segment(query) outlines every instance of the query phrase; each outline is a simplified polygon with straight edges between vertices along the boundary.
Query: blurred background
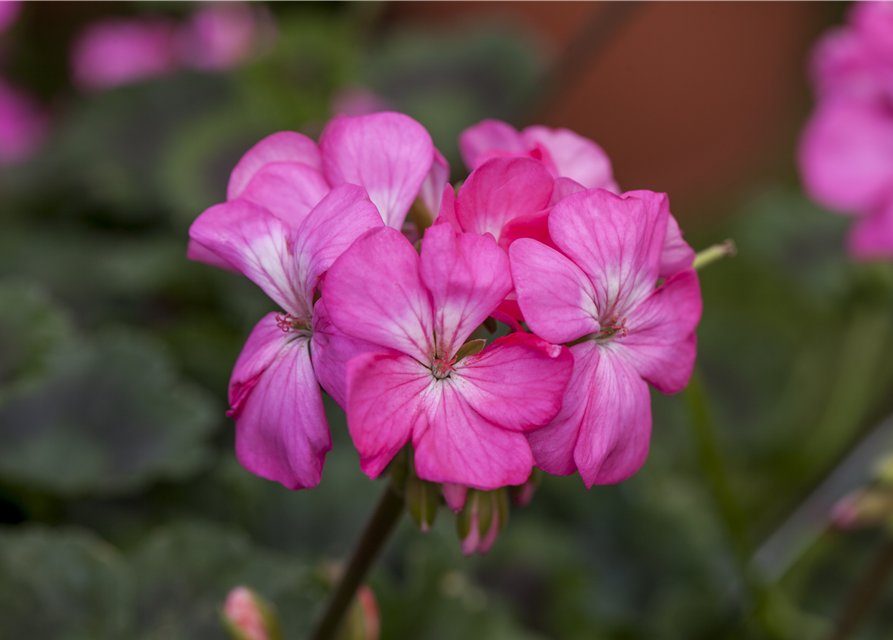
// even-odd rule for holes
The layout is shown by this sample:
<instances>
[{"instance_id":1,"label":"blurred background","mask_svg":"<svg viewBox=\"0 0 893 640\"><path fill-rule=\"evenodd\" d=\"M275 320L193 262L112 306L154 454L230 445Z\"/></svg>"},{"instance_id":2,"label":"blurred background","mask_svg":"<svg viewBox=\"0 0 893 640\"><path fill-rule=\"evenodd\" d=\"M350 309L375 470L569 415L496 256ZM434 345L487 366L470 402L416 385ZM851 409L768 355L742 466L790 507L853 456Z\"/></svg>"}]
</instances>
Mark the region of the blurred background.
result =
<instances>
[{"instance_id":1,"label":"blurred background","mask_svg":"<svg viewBox=\"0 0 893 640\"><path fill-rule=\"evenodd\" d=\"M289 638L303 638L326 593L324 567L346 556L384 485L361 474L341 410L326 399L334 443L319 487L295 493L245 472L234 459L232 422L224 417L228 377L247 334L272 303L246 279L185 260L188 226L205 208L223 200L230 170L250 145L276 130L296 130L316 138L329 117L385 108L406 112L426 126L451 165L453 182L467 176L455 145L460 130L485 118L574 129L607 150L622 188L663 191L694 249L733 237L739 254L701 272L705 309L699 332L698 370L688 391L674 397L653 393L654 429L650 458L632 480L586 491L578 476L545 478L530 506L513 509L509 524L488 556L462 558L451 512L442 508L435 530L423 536L405 519L369 578L380 606L382 639L571 639L824 638L848 610L847 603L889 548L883 526L850 532L830 526L830 507L847 491L867 482L889 441L881 423L893 409L893 271L890 264L853 264L843 250L847 222L804 198L794 164L795 141L813 103L805 67L811 42L846 13L844 3L359 2L319 3L0 3L0 639L224 639L218 613L228 589L246 583L277 604ZM878 599L857 626L859 639L889 638L893 624L893 585L881 580L862 600Z\"/></svg>"}]
</instances>

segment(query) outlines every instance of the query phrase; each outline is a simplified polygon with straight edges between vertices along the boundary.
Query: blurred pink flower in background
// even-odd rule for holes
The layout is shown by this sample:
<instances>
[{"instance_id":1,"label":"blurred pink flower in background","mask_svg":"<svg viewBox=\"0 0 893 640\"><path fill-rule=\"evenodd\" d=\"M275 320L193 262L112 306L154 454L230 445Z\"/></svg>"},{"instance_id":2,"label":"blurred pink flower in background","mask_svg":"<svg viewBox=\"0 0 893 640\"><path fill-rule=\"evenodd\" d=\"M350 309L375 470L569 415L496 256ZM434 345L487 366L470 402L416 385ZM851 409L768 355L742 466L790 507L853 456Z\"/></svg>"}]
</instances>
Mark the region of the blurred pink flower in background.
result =
<instances>
[{"instance_id":1,"label":"blurred pink flower in background","mask_svg":"<svg viewBox=\"0 0 893 640\"><path fill-rule=\"evenodd\" d=\"M0 79L0 165L10 165L26 159L35 152L46 136L48 124L48 119L40 104L29 95L12 87Z\"/></svg>"},{"instance_id":2,"label":"blurred pink flower in background","mask_svg":"<svg viewBox=\"0 0 893 640\"><path fill-rule=\"evenodd\" d=\"M71 62L74 83L83 89L90 90L105 89L169 74L178 68L175 43L176 33L176 22L161 18L106 19L88 26L75 41L71 53Z\"/></svg>"},{"instance_id":3,"label":"blurred pink flower in background","mask_svg":"<svg viewBox=\"0 0 893 640\"><path fill-rule=\"evenodd\" d=\"M1 33L11 26L17 19L22 7L23 2L7 0L0 0L0 33Z\"/></svg>"},{"instance_id":4,"label":"blurred pink flower in background","mask_svg":"<svg viewBox=\"0 0 893 640\"><path fill-rule=\"evenodd\" d=\"M271 20L266 20L266 29L261 29L258 13L247 4L235 2L213 3L194 13L186 24L182 26L178 35L179 54L182 62L189 67L205 71L221 71L233 68L248 58L255 49L261 34L266 41L275 35Z\"/></svg>"},{"instance_id":5,"label":"blurred pink flower in background","mask_svg":"<svg viewBox=\"0 0 893 640\"><path fill-rule=\"evenodd\" d=\"M358 85L350 85L336 92L332 100L331 109L332 115L343 115L352 117L384 111L393 110L393 106L384 98L376 94L368 88Z\"/></svg>"},{"instance_id":6,"label":"blurred pink flower in background","mask_svg":"<svg viewBox=\"0 0 893 640\"><path fill-rule=\"evenodd\" d=\"M893 2L861 2L853 5L848 16L848 25L825 35L815 47L811 63L818 104L803 132L798 151L798 161L804 188L813 200L837 212L858 217L848 237L848 251L857 259L893 258Z\"/></svg>"}]
</instances>

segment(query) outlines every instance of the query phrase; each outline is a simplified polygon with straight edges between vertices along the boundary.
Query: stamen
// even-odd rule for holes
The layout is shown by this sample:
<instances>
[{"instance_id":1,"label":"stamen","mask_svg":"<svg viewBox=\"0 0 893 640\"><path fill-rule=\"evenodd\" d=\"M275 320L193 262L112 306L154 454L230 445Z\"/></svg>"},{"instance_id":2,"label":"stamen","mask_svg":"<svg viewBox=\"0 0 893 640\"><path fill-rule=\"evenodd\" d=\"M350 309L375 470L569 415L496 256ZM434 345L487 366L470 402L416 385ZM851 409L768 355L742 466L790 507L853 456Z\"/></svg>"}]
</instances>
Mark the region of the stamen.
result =
<instances>
[{"instance_id":1,"label":"stamen","mask_svg":"<svg viewBox=\"0 0 893 640\"><path fill-rule=\"evenodd\" d=\"M300 329L300 324L301 324L297 318L288 313L276 313L276 319L277 325L279 329L286 333Z\"/></svg>"},{"instance_id":2,"label":"stamen","mask_svg":"<svg viewBox=\"0 0 893 640\"><path fill-rule=\"evenodd\" d=\"M599 337L607 338L615 336L619 338L626 338L629 334L629 330L625 325L627 318L620 318L618 314L615 313L610 319L608 324L602 326L602 330Z\"/></svg>"},{"instance_id":3,"label":"stamen","mask_svg":"<svg viewBox=\"0 0 893 640\"><path fill-rule=\"evenodd\" d=\"M449 377L450 372L455 371L453 366L456 362L456 358L454 357L450 359L435 356L435 358L432 362L431 367L432 374L438 379Z\"/></svg>"}]
</instances>

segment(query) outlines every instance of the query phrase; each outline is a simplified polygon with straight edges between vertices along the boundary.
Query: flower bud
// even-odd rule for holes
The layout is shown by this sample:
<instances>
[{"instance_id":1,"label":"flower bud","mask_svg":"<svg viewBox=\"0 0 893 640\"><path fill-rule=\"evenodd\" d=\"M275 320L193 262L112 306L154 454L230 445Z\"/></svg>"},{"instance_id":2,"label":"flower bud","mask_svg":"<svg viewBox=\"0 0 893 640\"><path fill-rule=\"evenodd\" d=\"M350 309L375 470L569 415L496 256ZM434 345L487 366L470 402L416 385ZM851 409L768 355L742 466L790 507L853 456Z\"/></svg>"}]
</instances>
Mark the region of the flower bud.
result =
<instances>
[{"instance_id":1,"label":"flower bud","mask_svg":"<svg viewBox=\"0 0 893 640\"><path fill-rule=\"evenodd\" d=\"M832 509L831 514L832 524L841 529L854 529L869 528L893 520L893 490L878 488L868 488L854 491L847 495L836 503Z\"/></svg>"},{"instance_id":2,"label":"flower bud","mask_svg":"<svg viewBox=\"0 0 893 640\"><path fill-rule=\"evenodd\" d=\"M221 616L224 625L232 640L283 640L277 615L272 604L255 592L243 586L239 586L231 590L227 596Z\"/></svg>"},{"instance_id":3,"label":"flower bud","mask_svg":"<svg viewBox=\"0 0 893 640\"><path fill-rule=\"evenodd\" d=\"M534 466L528 479L523 484L509 487L509 492L514 503L520 506L527 506L531 501L536 489L542 478L542 471Z\"/></svg>"},{"instance_id":4,"label":"flower bud","mask_svg":"<svg viewBox=\"0 0 893 640\"><path fill-rule=\"evenodd\" d=\"M363 584L357 591L356 596L346 617L336 636L336 640L379 640L380 634L380 618L378 606L374 594L369 586Z\"/></svg>"},{"instance_id":5,"label":"flower bud","mask_svg":"<svg viewBox=\"0 0 893 640\"><path fill-rule=\"evenodd\" d=\"M463 553L467 556L474 552L485 554L489 551L507 521L509 508L508 501L508 492L504 487L493 491L482 491L469 488L464 506L457 518L457 532L461 541Z\"/></svg>"}]
</instances>

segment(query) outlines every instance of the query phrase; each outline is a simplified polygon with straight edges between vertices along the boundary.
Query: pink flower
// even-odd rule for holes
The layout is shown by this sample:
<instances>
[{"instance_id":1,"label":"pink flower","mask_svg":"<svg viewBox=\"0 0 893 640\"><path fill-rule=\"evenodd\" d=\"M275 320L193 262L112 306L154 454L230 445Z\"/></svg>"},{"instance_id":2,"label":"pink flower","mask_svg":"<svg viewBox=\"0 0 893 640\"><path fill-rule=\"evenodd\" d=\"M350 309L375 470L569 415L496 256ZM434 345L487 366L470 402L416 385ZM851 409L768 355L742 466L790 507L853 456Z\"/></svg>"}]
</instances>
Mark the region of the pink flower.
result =
<instances>
[{"instance_id":1,"label":"pink flower","mask_svg":"<svg viewBox=\"0 0 893 640\"><path fill-rule=\"evenodd\" d=\"M429 134L419 123L405 115L391 112L382 112L354 118L339 116L329 122L321 137L319 146L308 137L296 132L278 132L260 141L245 154L233 170L227 188L227 200L244 199L262 206L283 219L309 211L336 185L348 183L364 187L388 226L401 228L411 205L418 195L434 212L439 209L441 196L449 176L449 168L441 154L434 148ZM223 268L227 266L192 242L189 249L188 257Z\"/></svg>"},{"instance_id":2,"label":"pink flower","mask_svg":"<svg viewBox=\"0 0 893 640\"><path fill-rule=\"evenodd\" d=\"M28 95L13 88L0 79L0 165L11 165L26 159L34 153L46 136L48 120L40 105Z\"/></svg>"},{"instance_id":3,"label":"pink flower","mask_svg":"<svg viewBox=\"0 0 893 640\"><path fill-rule=\"evenodd\" d=\"M109 19L89 25L77 38L72 48L71 55L74 83L86 90L105 89L165 75L177 69L179 65L175 47L176 23L163 18L135 18L131 19Z\"/></svg>"},{"instance_id":4,"label":"pink flower","mask_svg":"<svg viewBox=\"0 0 893 640\"><path fill-rule=\"evenodd\" d=\"M827 35L816 45L811 66L820 102L803 131L798 151L798 161L804 188L811 198L830 209L859 218L851 230L848 242L849 252L858 259L888 258L893 256L893 43L893 2L866 2L854 4L849 16L850 24Z\"/></svg>"},{"instance_id":5,"label":"pink flower","mask_svg":"<svg viewBox=\"0 0 893 640\"><path fill-rule=\"evenodd\" d=\"M528 157L497 157L486 160L473 170L454 199L450 188L445 191L440 213L444 220L450 222L455 230L483 234L491 234L505 251L519 238L534 239L554 248L549 233L549 216L553 206L564 198L584 188L568 179L554 179L543 163ZM666 235L661 255L660 277L665 278L692 265L695 255L693 250L684 240L678 224L673 216L669 215L666 227ZM501 307L502 311L520 320L524 318L512 295Z\"/></svg>"},{"instance_id":6,"label":"pink flower","mask_svg":"<svg viewBox=\"0 0 893 640\"><path fill-rule=\"evenodd\" d=\"M508 156L528 156L541 161L554 178L567 178L586 188L604 188L618 193L619 189L614 180L610 161L606 153L597 144L567 129L553 129L539 125L528 127L520 132L507 123L488 119L463 131L459 139L459 146L464 162L471 171L490 158Z\"/></svg>"},{"instance_id":7,"label":"pink flower","mask_svg":"<svg viewBox=\"0 0 893 640\"><path fill-rule=\"evenodd\" d=\"M17 19L21 11L23 4L23 2L11 0L0 0L0 33L1 33L10 27Z\"/></svg>"},{"instance_id":8,"label":"pink flower","mask_svg":"<svg viewBox=\"0 0 893 640\"><path fill-rule=\"evenodd\" d=\"M492 313L512 287L507 256L491 239L474 234L456 234L448 224L438 224L425 231L420 257L407 239L393 229L372 230L360 238L334 263L326 278L322 296L334 325L347 335L385 347L389 352L371 352L354 357L347 365L347 412L349 429L359 452L363 471L373 478L378 476L396 453L411 440L415 451L417 476L433 482L450 482L484 490L522 483L529 477L534 460L523 432L547 424L558 412L572 366L569 351L522 332L502 337L480 352L480 345L462 346L474 330Z\"/></svg>"},{"instance_id":9,"label":"pink flower","mask_svg":"<svg viewBox=\"0 0 893 640\"><path fill-rule=\"evenodd\" d=\"M224 2L206 5L191 16L188 22L182 27L178 37L181 61L188 66L205 71L219 71L232 68L242 62L253 52L259 33L259 26L256 14L249 5L241 2Z\"/></svg>"},{"instance_id":10,"label":"pink flower","mask_svg":"<svg viewBox=\"0 0 893 640\"><path fill-rule=\"evenodd\" d=\"M212 207L199 216L189 230L195 245L258 284L286 313L270 313L256 325L236 363L229 386L230 416L236 419L236 455L244 467L255 474L279 482L292 489L315 486L319 482L326 452L332 447L318 382L332 395L343 402L346 361L368 346L336 333L328 320L324 303L314 301L321 278L335 260L360 234L382 225L380 215L361 187L345 184L333 189L311 210L302 202L271 199L274 211L243 197Z\"/></svg>"},{"instance_id":11,"label":"pink flower","mask_svg":"<svg viewBox=\"0 0 893 640\"><path fill-rule=\"evenodd\" d=\"M511 267L520 307L531 329L539 336L555 344L569 343L575 364L561 412L546 428L527 433L538 467L550 473L564 475L579 471L586 485L616 483L635 473L647 457L652 417L647 382L666 393L678 392L687 384L695 359L695 328L702 312L697 273L690 267L677 272L655 290L661 271L661 255L667 233L669 212L667 196L642 190L618 196L597 188L573 194L556 205L549 218L549 233L558 251L534 240L520 239L510 247Z\"/></svg>"}]
</instances>

